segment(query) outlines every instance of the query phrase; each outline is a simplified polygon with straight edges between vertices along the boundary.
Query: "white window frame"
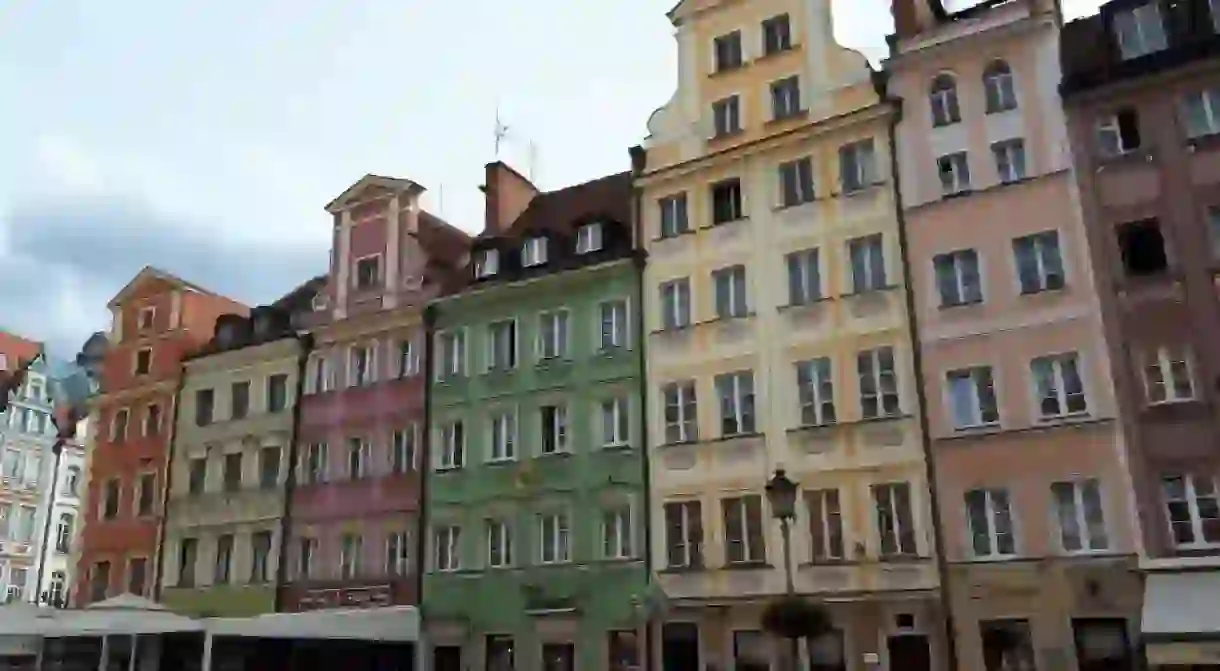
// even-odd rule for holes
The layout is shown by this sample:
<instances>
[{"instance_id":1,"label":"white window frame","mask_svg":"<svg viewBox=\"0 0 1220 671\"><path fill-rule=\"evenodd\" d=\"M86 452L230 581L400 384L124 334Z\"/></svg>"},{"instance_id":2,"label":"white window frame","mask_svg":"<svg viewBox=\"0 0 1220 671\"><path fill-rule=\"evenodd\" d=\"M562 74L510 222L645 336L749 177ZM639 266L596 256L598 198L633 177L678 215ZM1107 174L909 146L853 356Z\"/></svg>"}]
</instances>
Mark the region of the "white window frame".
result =
<instances>
[{"instance_id":1,"label":"white window frame","mask_svg":"<svg viewBox=\"0 0 1220 671\"><path fill-rule=\"evenodd\" d=\"M296 550L297 557L296 568L298 580L307 580L316 577L316 560L319 548L319 541L316 537L302 536L297 539Z\"/></svg>"},{"instance_id":2,"label":"white window frame","mask_svg":"<svg viewBox=\"0 0 1220 671\"><path fill-rule=\"evenodd\" d=\"M968 192L972 190L968 154L964 151L938 156L937 163L937 172L940 179L942 197L952 196Z\"/></svg>"},{"instance_id":3,"label":"white window frame","mask_svg":"<svg viewBox=\"0 0 1220 671\"><path fill-rule=\"evenodd\" d=\"M1139 146L1127 146L1124 142L1123 134L1118 112L1098 119L1095 128L1099 148L1104 155L1110 157L1122 156L1138 150Z\"/></svg>"},{"instance_id":4,"label":"white window frame","mask_svg":"<svg viewBox=\"0 0 1220 671\"><path fill-rule=\"evenodd\" d=\"M720 433L722 437L744 436L754 434L758 429L758 419L757 396L753 370L732 371L714 377L714 385L716 392ZM725 424L728 420L734 423L735 430L725 432Z\"/></svg>"},{"instance_id":5,"label":"white window frame","mask_svg":"<svg viewBox=\"0 0 1220 671\"><path fill-rule=\"evenodd\" d=\"M712 102L711 106L713 131L712 137L717 138L735 134L743 130L740 95L732 94Z\"/></svg>"},{"instance_id":6,"label":"white window frame","mask_svg":"<svg viewBox=\"0 0 1220 671\"><path fill-rule=\"evenodd\" d=\"M1220 499L1220 477L1206 477L1194 474L1176 474L1162 476L1161 487L1166 522L1169 527L1169 538L1176 548L1195 549L1220 547L1220 542L1205 540L1203 521L1200 511L1199 500L1203 498ZM1171 502L1181 502L1187 504L1190 524L1195 541L1187 543L1177 543L1174 535L1172 518L1168 511ZM1182 479L1184 488L1184 499L1170 499L1165 482L1170 479ZM1200 479L1206 480L1211 485L1211 495L1200 495L1198 483Z\"/></svg>"},{"instance_id":7,"label":"white window frame","mask_svg":"<svg viewBox=\"0 0 1220 671\"><path fill-rule=\"evenodd\" d=\"M353 290L358 291L369 291L377 289L384 281L384 276L385 270L381 253L374 253L353 259L351 265L351 285ZM359 270L361 262L366 261L371 259L375 259L377 272L370 286L360 286L360 275Z\"/></svg>"},{"instance_id":8,"label":"white window frame","mask_svg":"<svg viewBox=\"0 0 1220 671\"><path fill-rule=\"evenodd\" d=\"M812 557L815 561L824 560L836 561L846 559L848 551L847 546L848 540L844 529L842 495L837 486L817 489L804 490L807 509L811 507L810 498L819 498L818 508L821 513L816 519L812 515L813 511L809 510L811 523L820 527L822 532L823 547L811 546ZM832 545L832 537L838 535L840 548L836 552Z\"/></svg>"},{"instance_id":9,"label":"white window frame","mask_svg":"<svg viewBox=\"0 0 1220 671\"><path fill-rule=\"evenodd\" d=\"M598 403L597 418L600 426L601 446L605 448L626 446L630 444L631 436L631 427L630 404L628 397L620 395L601 399ZM607 427L612 427L612 431L608 436Z\"/></svg>"},{"instance_id":10,"label":"white window frame","mask_svg":"<svg viewBox=\"0 0 1220 671\"><path fill-rule=\"evenodd\" d=\"M665 444L678 444L698 441L698 397L697 386L694 380L688 379L668 382L662 386L661 394ZM674 408L674 420L670 421L670 408Z\"/></svg>"},{"instance_id":11,"label":"white window frame","mask_svg":"<svg viewBox=\"0 0 1220 671\"><path fill-rule=\"evenodd\" d=\"M604 234L602 222L593 222L581 226L577 231L576 252L580 255L602 250L604 242Z\"/></svg>"},{"instance_id":12,"label":"white window frame","mask_svg":"<svg viewBox=\"0 0 1220 671\"><path fill-rule=\"evenodd\" d=\"M365 437L349 438L346 444L345 461L346 476L350 480L359 480L368 477L370 473L371 442Z\"/></svg>"},{"instance_id":13,"label":"white window frame","mask_svg":"<svg viewBox=\"0 0 1220 671\"><path fill-rule=\"evenodd\" d=\"M785 260L788 276L788 306L811 304L823 298L822 283L822 269L820 248L814 247L791 252L785 255Z\"/></svg>"},{"instance_id":14,"label":"white window frame","mask_svg":"<svg viewBox=\"0 0 1220 671\"><path fill-rule=\"evenodd\" d=\"M523 243L521 259L523 267L535 267L543 265L547 262L547 238L540 236L527 238Z\"/></svg>"},{"instance_id":15,"label":"white window frame","mask_svg":"<svg viewBox=\"0 0 1220 671\"><path fill-rule=\"evenodd\" d=\"M328 446L326 442L309 443L301 455L299 470L299 478L302 484L314 484L326 482L328 471Z\"/></svg>"},{"instance_id":16,"label":"white window frame","mask_svg":"<svg viewBox=\"0 0 1220 671\"><path fill-rule=\"evenodd\" d=\"M495 275L499 272L499 249L486 249L479 251L476 258L475 271L475 277L481 279L491 277Z\"/></svg>"},{"instance_id":17,"label":"white window frame","mask_svg":"<svg viewBox=\"0 0 1220 671\"><path fill-rule=\"evenodd\" d=\"M1018 291L1028 295L1049 291L1059 290L1067 286L1067 271L1060 236L1057 230L1050 230L1014 238L1012 242L1014 267ZM1037 284L1028 291L1022 284L1020 256L1020 250L1027 247L1031 250L1037 269ZM1059 260L1060 287L1051 286L1051 279L1055 275L1049 271L1049 251L1054 248Z\"/></svg>"},{"instance_id":18,"label":"white window frame","mask_svg":"<svg viewBox=\"0 0 1220 671\"><path fill-rule=\"evenodd\" d=\"M1188 346L1180 345L1175 347L1167 346L1158 347L1154 356L1144 355L1141 370L1141 377L1144 383L1148 405L1152 406L1195 401L1198 394L1194 378L1193 354ZM1186 381L1191 389L1189 395L1182 396L1177 393L1177 384L1182 380L1177 380L1173 374L1175 364L1182 364L1186 374ZM1159 385L1163 390L1163 398L1154 398L1154 391ZM1149 378L1149 372L1156 370L1158 379L1154 380Z\"/></svg>"},{"instance_id":19,"label":"white window frame","mask_svg":"<svg viewBox=\"0 0 1220 671\"><path fill-rule=\"evenodd\" d=\"M410 533L406 531L391 531L386 538L386 550L385 555L386 563L385 570L387 575L398 576L405 576L409 574L410 568L410 550L411 546Z\"/></svg>"},{"instance_id":20,"label":"white window frame","mask_svg":"<svg viewBox=\"0 0 1220 671\"><path fill-rule=\"evenodd\" d=\"M964 501L967 522L966 527L968 535L967 549L974 559L1003 559L1017 556L1019 552L1012 498L1011 493L1004 487L982 487L965 492ZM983 495L982 501L984 508L982 512L987 524L987 530L974 529L974 516L970 506L970 495L977 492ZM1007 515L1010 540L1012 547L1012 552L1005 552L999 549L1003 534L997 529L1002 515ZM978 551L974 543L975 536L985 532L987 539L988 551L984 553ZM1002 496L1005 504L1003 511L998 504L997 499Z\"/></svg>"},{"instance_id":21,"label":"white window frame","mask_svg":"<svg viewBox=\"0 0 1220 671\"><path fill-rule=\"evenodd\" d=\"M546 404L540 407L538 413L540 428L540 436L539 453L543 455L568 453L570 449L570 430L567 404L555 403L557 404ZM553 433L555 450L547 452L545 438L548 433ZM546 419L542 409L547 407L554 408L554 413L551 419L551 426L546 426Z\"/></svg>"},{"instance_id":22,"label":"white window frame","mask_svg":"<svg viewBox=\"0 0 1220 671\"><path fill-rule=\"evenodd\" d=\"M600 302L598 308L598 351L604 351L619 348L624 348L630 346L630 302L626 299L611 299Z\"/></svg>"},{"instance_id":23,"label":"white window frame","mask_svg":"<svg viewBox=\"0 0 1220 671\"><path fill-rule=\"evenodd\" d=\"M875 513L873 522L876 526L878 542L878 551L884 556L907 556L919 553L918 540L918 524L915 514L916 505L914 488L907 482L878 482L871 485L870 492ZM888 492L890 505L887 512L893 521L893 539L895 553L888 555L884 553L884 530L880 524L882 511L879 498L882 491ZM903 549L902 542L906 531L902 526L902 517L899 513L899 502L905 500L910 521L913 526L909 533L913 546L909 551ZM905 498L899 496L899 493L905 493Z\"/></svg>"},{"instance_id":24,"label":"white window frame","mask_svg":"<svg viewBox=\"0 0 1220 671\"><path fill-rule=\"evenodd\" d=\"M460 469L465 466L466 444L466 430L464 421L459 419L445 422L440 428L440 442L441 448L438 452L436 470L451 470Z\"/></svg>"},{"instance_id":25,"label":"white window frame","mask_svg":"<svg viewBox=\"0 0 1220 671\"><path fill-rule=\"evenodd\" d=\"M519 362L519 341L520 337L519 326L516 319L495 320L487 326L486 367L487 371L505 371L515 369ZM506 348L504 355L510 358L510 361L500 361L501 338L506 336L503 334L511 334L510 348Z\"/></svg>"},{"instance_id":26,"label":"white window frame","mask_svg":"<svg viewBox=\"0 0 1220 671\"><path fill-rule=\"evenodd\" d=\"M339 574L339 579L353 579L361 574L363 542L363 536L357 533L348 533L342 535L340 539ZM348 540L354 541L349 546Z\"/></svg>"},{"instance_id":27,"label":"white window frame","mask_svg":"<svg viewBox=\"0 0 1220 671\"><path fill-rule=\"evenodd\" d=\"M377 341L350 345L348 349L347 388L369 386L377 382ZM364 369L362 375L358 370L357 361L362 353L364 357Z\"/></svg>"},{"instance_id":28,"label":"white window frame","mask_svg":"<svg viewBox=\"0 0 1220 671\"><path fill-rule=\"evenodd\" d=\"M395 473L407 473L418 469L417 461L419 452L419 443L421 430L419 423L413 422L405 428L394 430L391 436L390 472ZM395 470L396 464L401 466L401 470Z\"/></svg>"},{"instance_id":29,"label":"white window frame","mask_svg":"<svg viewBox=\"0 0 1220 671\"><path fill-rule=\"evenodd\" d=\"M433 568L439 572L455 572L460 570L462 565L461 550L461 528L456 525L449 524L435 527L433 531Z\"/></svg>"},{"instance_id":30,"label":"white window frame","mask_svg":"<svg viewBox=\"0 0 1220 671\"><path fill-rule=\"evenodd\" d=\"M514 566L512 530L508 522L502 519L488 519L486 527L486 559L488 568L508 568ZM495 556L495 551L499 551L499 560Z\"/></svg>"},{"instance_id":31,"label":"white window frame","mask_svg":"<svg viewBox=\"0 0 1220 671\"><path fill-rule=\"evenodd\" d=\"M1012 138L993 143L991 147L996 166L997 174L1002 184L1011 184L1026 179L1028 175L1028 161L1023 138Z\"/></svg>"},{"instance_id":32,"label":"white window frame","mask_svg":"<svg viewBox=\"0 0 1220 671\"><path fill-rule=\"evenodd\" d=\"M869 138L846 145L840 149L840 179L843 191L848 194L863 191L875 185L879 182L877 171L876 151L873 139ZM850 159L855 174L847 174L845 163Z\"/></svg>"},{"instance_id":33,"label":"white window frame","mask_svg":"<svg viewBox=\"0 0 1220 671\"><path fill-rule=\"evenodd\" d=\"M884 238L880 233L851 239L847 241L849 264L848 270L853 293L883 290L889 282L885 259ZM858 275L863 278L863 283L857 283L856 279Z\"/></svg>"},{"instance_id":34,"label":"white window frame","mask_svg":"<svg viewBox=\"0 0 1220 671\"><path fill-rule=\"evenodd\" d=\"M834 366L830 357L816 357L794 363L797 385L797 397L801 426L826 426L837 422L834 388Z\"/></svg>"},{"instance_id":35,"label":"white window frame","mask_svg":"<svg viewBox=\"0 0 1220 671\"><path fill-rule=\"evenodd\" d=\"M1093 478L1054 482L1051 486L1052 506L1059 526L1058 545L1060 550L1067 554L1088 554L1107 551L1111 546L1104 495L1100 481ZM1096 535L1089 524L1089 519L1085 496L1085 488L1090 485L1095 488L1097 495L1098 514L1101 522L1100 536ZM1068 548L1066 541L1067 531L1062 524L1065 518L1071 519L1077 530L1080 548ZM1070 499L1066 502L1069 507L1064 509L1060 504L1065 502L1058 499L1056 485L1069 488Z\"/></svg>"},{"instance_id":36,"label":"white window frame","mask_svg":"<svg viewBox=\"0 0 1220 671\"><path fill-rule=\"evenodd\" d=\"M998 106L987 110L987 114L1001 113L1017 109L1018 101L1015 89L1015 78L1012 72L1011 64L1002 60L996 60L989 64L983 76L983 80L985 95L985 100L992 100L992 93ZM1003 64L1004 70L993 69L996 64Z\"/></svg>"},{"instance_id":37,"label":"white window frame","mask_svg":"<svg viewBox=\"0 0 1220 671\"><path fill-rule=\"evenodd\" d=\"M933 271L940 307L955 307L978 304L984 302L984 295L982 283L983 273L979 256L975 249L960 249L935 255L932 260ZM951 296L945 294L945 287L942 283L942 268L952 273L955 295ZM973 263L973 273L976 283L972 286L967 282L968 270Z\"/></svg>"},{"instance_id":38,"label":"white window frame","mask_svg":"<svg viewBox=\"0 0 1220 671\"><path fill-rule=\"evenodd\" d=\"M857 352L857 377L859 386L859 399L862 418L869 419L900 416L902 412L902 393L897 376L897 350L891 346L883 346ZM870 396L864 392L864 381L869 378L873 385L876 405L876 414L871 415L864 412L865 402ZM859 369L861 356L867 356L870 361L871 376L865 378L865 372ZM891 394L895 397L896 407L892 413L886 409L885 398ZM882 366L883 355L888 349L890 365L887 369ZM886 390L886 379L892 387L892 392Z\"/></svg>"},{"instance_id":39,"label":"white window frame","mask_svg":"<svg viewBox=\"0 0 1220 671\"><path fill-rule=\"evenodd\" d=\"M956 77L949 73L941 72L933 79L928 96L932 126L938 128L949 126L961 122L960 102L958 92ZM940 87L939 82L946 77L951 84L946 87Z\"/></svg>"},{"instance_id":40,"label":"white window frame","mask_svg":"<svg viewBox=\"0 0 1220 671\"><path fill-rule=\"evenodd\" d=\"M489 425L489 453L487 458L490 463L512 461L517 459L517 414L515 410L505 410L493 413Z\"/></svg>"},{"instance_id":41,"label":"white window frame","mask_svg":"<svg viewBox=\"0 0 1220 671\"><path fill-rule=\"evenodd\" d=\"M682 277L663 282L659 287L659 291L661 314L661 328L675 330L688 327L692 324L692 292L689 277Z\"/></svg>"},{"instance_id":42,"label":"white window frame","mask_svg":"<svg viewBox=\"0 0 1220 671\"><path fill-rule=\"evenodd\" d=\"M414 339L410 338L403 338L398 341L397 356L398 377L401 379L418 375L420 371L420 358L418 348Z\"/></svg>"},{"instance_id":43,"label":"white window frame","mask_svg":"<svg viewBox=\"0 0 1220 671\"><path fill-rule=\"evenodd\" d=\"M1089 411L1088 391L1086 387L1079 354L1073 351L1038 357L1030 361L1031 383L1038 415L1041 419L1052 419L1075 416L1087 415ZM1085 408L1078 410L1069 410L1069 401L1073 395L1068 393L1069 369L1074 369L1075 383L1080 389L1079 397ZM1054 398L1060 411L1052 414L1043 412L1042 401L1048 398ZM1049 382L1049 387L1044 383Z\"/></svg>"},{"instance_id":44,"label":"white window frame","mask_svg":"<svg viewBox=\"0 0 1220 671\"><path fill-rule=\"evenodd\" d=\"M1183 128L1188 139L1196 139L1220 133L1220 88L1210 88L1191 92L1182 98L1179 105ZM1201 113L1201 120L1204 126L1196 127L1191 112L1196 107Z\"/></svg>"},{"instance_id":45,"label":"white window frame","mask_svg":"<svg viewBox=\"0 0 1220 671\"><path fill-rule=\"evenodd\" d=\"M130 437L129 430L130 412L129 408L124 407L118 409L112 417L109 438L111 442L116 442L119 440L120 426L124 441Z\"/></svg>"},{"instance_id":46,"label":"white window frame","mask_svg":"<svg viewBox=\"0 0 1220 671\"><path fill-rule=\"evenodd\" d=\"M444 330L436 334L437 348L440 355L436 373L437 380L443 380L447 378L464 376L467 370L466 351L466 334L465 329Z\"/></svg>"},{"instance_id":47,"label":"white window frame","mask_svg":"<svg viewBox=\"0 0 1220 671\"><path fill-rule=\"evenodd\" d=\"M602 510L601 522L602 554L604 559L614 560L629 559L634 557L635 544L634 540L632 508L628 505Z\"/></svg>"},{"instance_id":48,"label":"white window frame","mask_svg":"<svg viewBox=\"0 0 1220 671\"><path fill-rule=\"evenodd\" d=\"M767 528L763 506L763 502L757 494L744 494L722 499L721 504L722 523L724 527L725 559L726 565L755 564L766 560L766 542ZM741 536L742 558L736 561L729 559L729 548L730 544L729 535L728 513L731 507L737 507L741 521ZM758 520L752 520L749 513L751 500L757 500L759 515ZM753 547L750 542L752 538L755 524L759 526L757 538L762 542L761 547Z\"/></svg>"},{"instance_id":49,"label":"white window frame","mask_svg":"<svg viewBox=\"0 0 1220 671\"><path fill-rule=\"evenodd\" d=\"M744 317L749 314L749 289L747 272L744 264L737 264L712 271L715 305L717 309L717 319L735 319ZM724 309L720 309L723 303Z\"/></svg>"},{"instance_id":50,"label":"white window frame","mask_svg":"<svg viewBox=\"0 0 1220 671\"><path fill-rule=\"evenodd\" d=\"M686 192L668 195L658 199L658 209L659 213L658 226L658 237L662 239L672 238L690 231L687 198Z\"/></svg>"},{"instance_id":51,"label":"white window frame","mask_svg":"<svg viewBox=\"0 0 1220 671\"><path fill-rule=\"evenodd\" d=\"M1167 39L1164 21L1156 2L1150 1L1144 4L1116 13L1113 19L1113 31L1123 60L1129 60L1167 49ZM1135 33L1126 38L1124 28L1131 30Z\"/></svg>"},{"instance_id":52,"label":"white window frame","mask_svg":"<svg viewBox=\"0 0 1220 671\"><path fill-rule=\"evenodd\" d=\"M567 512L555 512L543 513L538 516L539 541L538 558L540 564L556 564L567 563L571 561L571 531L570 517Z\"/></svg>"},{"instance_id":53,"label":"white window frame","mask_svg":"<svg viewBox=\"0 0 1220 671\"><path fill-rule=\"evenodd\" d=\"M965 430L999 425L1001 420L1000 415L1000 404L993 366L987 365L979 365L946 371L945 375L946 385L947 407L951 424L956 430ZM963 389L970 395L967 400L970 404L969 417L958 416L958 400L957 394L959 389ZM990 393L994 407L983 407L986 387L990 387ZM994 415L996 419L989 419L988 414ZM959 383L969 386L959 386Z\"/></svg>"},{"instance_id":54,"label":"white window frame","mask_svg":"<svg viewBox=\"0 0 1220 671\"><path fill-rule=\"evenodd\" d=\"M539 314L536 342L536 354L539 361L568 359L570 355L571 329L571 312L565 308L547 311Z\"/></svg>"}]
</instances>

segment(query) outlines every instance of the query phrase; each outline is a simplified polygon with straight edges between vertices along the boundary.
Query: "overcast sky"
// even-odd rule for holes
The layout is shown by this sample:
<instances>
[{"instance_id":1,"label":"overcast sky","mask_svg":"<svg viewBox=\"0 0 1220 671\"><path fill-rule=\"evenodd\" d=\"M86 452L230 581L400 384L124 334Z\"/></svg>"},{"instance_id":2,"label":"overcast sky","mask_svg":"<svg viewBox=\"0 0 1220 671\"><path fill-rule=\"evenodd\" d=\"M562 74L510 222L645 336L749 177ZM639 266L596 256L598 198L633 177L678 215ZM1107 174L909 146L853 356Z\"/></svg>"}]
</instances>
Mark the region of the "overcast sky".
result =
<instances>
[{"instance_id":1,"label":"overcast sky","mask_svg":"<svg viewBox=\"0 0 1220 671\"><path fill-rule=\"evenodd\" d=\"M71 356L89 333L106 327L105 303L144 265L151 264L251 304L272 300L326 267L330 235L323 205L368 171L411 178L429 188L426 207L471 232L481 228L483 164L493 159L493 131L497 105L511 133L502 155L548 189L629 168L626 148L641 141L647 116L670 97L675 83L675 43L665 14L674 0L553 0L440 2L431 0L219 0L212 2L152 2L145 0L3 0L0 11L0 328L48 342L56 355ZM837 39L878 59L892 25L887 0L835 0ZM1092 13L1101 0L1064 0L1069 16Z\"/></svg>"}]
</instances>

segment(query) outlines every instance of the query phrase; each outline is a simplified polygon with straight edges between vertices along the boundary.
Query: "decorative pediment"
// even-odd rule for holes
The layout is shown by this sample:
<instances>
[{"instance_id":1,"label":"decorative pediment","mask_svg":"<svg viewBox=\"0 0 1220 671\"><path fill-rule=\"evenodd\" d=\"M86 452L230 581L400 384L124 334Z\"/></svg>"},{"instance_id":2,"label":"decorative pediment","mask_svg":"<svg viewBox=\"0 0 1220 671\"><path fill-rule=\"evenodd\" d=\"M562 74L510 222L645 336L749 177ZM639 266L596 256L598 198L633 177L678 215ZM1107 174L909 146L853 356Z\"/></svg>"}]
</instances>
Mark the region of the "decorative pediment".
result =
<instances>
[{"instance_id":1,"label":"decorative pediment","mask_svg":"<svg viewBox=\"0 0 1220 671\"><path fill-rule=\"evenodd\" d=\"M332 214L347 209L356 204L394 195L406 193L417 195L424 192L425 188L411 180L367 174L326 205L325 209Z\"/></svg>"},{"instance_id":2,"label":"decorative pediment","mask_svg":"<svg viewBox=\"0 0 1220 671\"><path fill-rule=\"evenodd\" d=\"M108 307L113 308L120 305L143 289L155 287L169 289L183 289L208 294L212 293L169 273L151 266L146 266L109 301Z\"/></svg>"}]
</instances>

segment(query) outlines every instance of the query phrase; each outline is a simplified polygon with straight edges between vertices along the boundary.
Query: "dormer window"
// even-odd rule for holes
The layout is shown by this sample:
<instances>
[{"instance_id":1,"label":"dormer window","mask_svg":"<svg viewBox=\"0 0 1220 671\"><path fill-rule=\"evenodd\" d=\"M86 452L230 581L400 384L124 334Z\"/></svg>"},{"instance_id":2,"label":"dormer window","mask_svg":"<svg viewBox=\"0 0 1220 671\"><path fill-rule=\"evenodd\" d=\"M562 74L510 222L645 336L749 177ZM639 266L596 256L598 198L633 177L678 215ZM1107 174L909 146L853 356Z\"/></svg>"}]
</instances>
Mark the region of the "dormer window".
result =
<instances>
[{"instance_id":1,"label":"dormer window","mask_svg":"<svg viewBox=\"0 0 1220 671\"><path fill-rule=\"evenodd\" d=\"M522 252L522 262L523 266L530 267L542 265L547 262L547 242L546 238L540 237L534 237L526 240Z\"/></svg>"},{"instance_id":2,"label":"dormer window","mask_svg":"<svg viewBox=\"0 0 1220 671\"><path fill-rule=\"evenodd\" d=\"M1164 26L1157 2L1148 3L1114 14L1113 29L1123 60L1129 60L1167 49L1167 42Z\"/></svg>"},{"instance_id":3,"label":"dormer window","mask_svg":"<svg viewBox=\"0 0 1220 671\"><path fill-rule=\"evenodd\" d=\"M498 265L499 257L498 250L490 249L480 253L476 261L475 268L475 273L477 278L484 278L494 276L498 271Z\"/></svg>"},{"instance_id":4,"label":"dormer window","mask_svg":"<svg viewBox=\"0 0 1220 671\"><path fill-rule=\"evenodd\" d=\"M603 246L603 228L601 222L596 222L581 226L578 230L576 250L578 254L583 254L601 250Z\"/></svg>"}]
</instances>

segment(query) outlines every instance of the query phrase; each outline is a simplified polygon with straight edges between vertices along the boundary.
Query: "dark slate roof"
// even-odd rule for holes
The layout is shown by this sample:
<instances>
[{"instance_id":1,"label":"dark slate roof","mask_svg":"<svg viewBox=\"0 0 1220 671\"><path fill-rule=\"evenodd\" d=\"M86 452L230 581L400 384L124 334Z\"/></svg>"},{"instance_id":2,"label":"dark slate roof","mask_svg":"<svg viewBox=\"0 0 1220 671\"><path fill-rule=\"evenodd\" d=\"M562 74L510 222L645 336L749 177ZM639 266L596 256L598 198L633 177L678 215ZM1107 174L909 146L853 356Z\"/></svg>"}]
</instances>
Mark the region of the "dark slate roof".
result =
<instances>
[{"instance_id":1,"label":"dark slate roof","mask_svg":"<svg viewBox=\"0 0 1220 671\"><path fill-rule=\"evenodd\" d=\"M627 224L632 220L632 176L629 171L614 174L557 190L541 193L535 196L522 214L500 235L479 236L482 238L517 238L528 232L548 231L568 235L583 224L596 219L607 219Z\"/></svg>"}]
</instances>

